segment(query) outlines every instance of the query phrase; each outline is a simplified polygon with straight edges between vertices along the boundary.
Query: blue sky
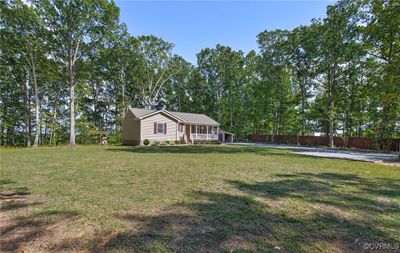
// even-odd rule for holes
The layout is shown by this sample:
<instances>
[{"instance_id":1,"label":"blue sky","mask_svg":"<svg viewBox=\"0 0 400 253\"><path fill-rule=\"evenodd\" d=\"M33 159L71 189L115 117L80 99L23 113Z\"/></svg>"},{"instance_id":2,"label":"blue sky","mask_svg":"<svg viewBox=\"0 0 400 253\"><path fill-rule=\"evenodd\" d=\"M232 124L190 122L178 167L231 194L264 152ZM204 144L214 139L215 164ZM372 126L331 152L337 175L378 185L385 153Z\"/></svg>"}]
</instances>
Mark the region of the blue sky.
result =
<instances>
[{"instance_id":1,"label":"blue sky","mask_svg":"<svg viewBox=\"0 0 400 253\"><path fill-rule=\"evenodd\" d=\"M116 0L116 4L121 8L121 21L126 22L129 32L135 36L152 34L176 45L173 52L183 57L191 63L196 64L196 54L202 49L208 47L215 47L218 43L229 46L236 50L241 50L246 53L253 49L258 50L256 39L257 34L265 30L282 29L292 29L297 26L309 24L312 18L325 18L326 7L335 1L325 0L303 1L299 0L283 1L229 1L225 0L213 1L165 1Z\"/></svg>"}]
</instances>

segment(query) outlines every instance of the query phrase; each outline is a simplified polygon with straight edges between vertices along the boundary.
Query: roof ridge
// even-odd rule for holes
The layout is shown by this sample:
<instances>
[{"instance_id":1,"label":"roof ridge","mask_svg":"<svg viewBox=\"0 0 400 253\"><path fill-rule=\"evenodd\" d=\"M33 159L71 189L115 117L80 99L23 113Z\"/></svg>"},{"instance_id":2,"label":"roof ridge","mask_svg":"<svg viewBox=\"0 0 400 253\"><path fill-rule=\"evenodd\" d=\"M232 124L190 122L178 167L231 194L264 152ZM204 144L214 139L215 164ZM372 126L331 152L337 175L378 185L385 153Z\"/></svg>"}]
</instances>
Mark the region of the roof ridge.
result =
<instances>
[{"instance_id":1,"label":"roof ridge","mask_svg":"<svg viewBox=\"0 0 400 253\"><path fill-rule=\"evenodd\" d=\"M209 116L203 113L201 113L181 112L163 109L158 110L154 109L138 108L134 107L130 107L130 110L139 118L141 118L152 115L159 112L163 112L163 111L173 117L188 123L199 124L220 125L220 124Z\"/></svg>"},{"instance_id":2,"label":"roof ridge","mask_svg":"<svg viewBox=\"0 0 400 253\"><path fill-rule=\"evenodd\" d=\"M187 112L173 111L168 111L172 113L177 113L192 114L203 115L208 116L206 114L202 113Z\"/></svg>"},{"instance_id":3,"label":"roof ridge","mask_svg":"<svg viewBox=\"0 0 400 253\"><path fill-rule=\"evenodd\" d=\"M164 109L150 109L144 108L134 107L130 107L130 109L148 110L149 111L167 111L171 113L177 113L192 114L203 115L207 116L206 114L202 113L189 112L175 111Z\"/></svg>"}]
</instances>

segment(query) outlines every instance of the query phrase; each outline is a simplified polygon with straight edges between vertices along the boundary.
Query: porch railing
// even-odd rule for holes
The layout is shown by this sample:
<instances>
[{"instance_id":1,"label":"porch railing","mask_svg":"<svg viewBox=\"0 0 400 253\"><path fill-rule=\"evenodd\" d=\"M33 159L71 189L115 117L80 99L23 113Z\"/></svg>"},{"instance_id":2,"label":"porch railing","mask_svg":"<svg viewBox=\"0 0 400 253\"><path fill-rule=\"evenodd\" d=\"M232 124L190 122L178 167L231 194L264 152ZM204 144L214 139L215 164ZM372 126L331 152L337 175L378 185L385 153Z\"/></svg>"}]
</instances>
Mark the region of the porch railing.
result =
<instances>
[{"instance_id":1,"label":"porch railing","mask_svg":"<svg viewBox=\"0 0 400 253\"><path fill-rule=\"evenodd\" d=\"M216 134L197 134L193 133L195 134L191 134L191 136L190 136L192 140L218 140L218 135Z\"/></svg>"}]
</instances>

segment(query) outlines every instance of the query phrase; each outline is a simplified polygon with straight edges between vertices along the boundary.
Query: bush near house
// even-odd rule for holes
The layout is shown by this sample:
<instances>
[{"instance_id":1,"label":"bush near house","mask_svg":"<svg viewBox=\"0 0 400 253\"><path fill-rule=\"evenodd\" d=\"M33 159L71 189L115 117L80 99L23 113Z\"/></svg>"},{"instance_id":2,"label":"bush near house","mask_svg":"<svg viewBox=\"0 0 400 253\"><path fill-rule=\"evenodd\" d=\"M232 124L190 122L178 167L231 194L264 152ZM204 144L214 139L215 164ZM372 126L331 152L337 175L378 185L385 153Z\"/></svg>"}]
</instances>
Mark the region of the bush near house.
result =
<instances>
[{"instance_id":1,"label":"bush near house","mask_svg":"<svg viewBox=\"0 0 400 253\"><path fill-rule=\"evenodd\" d=\"M220 142L216 140L194 140L193 144L197 144L195 145L200 144L220 144Z\"/></svg>"}]
</instances>

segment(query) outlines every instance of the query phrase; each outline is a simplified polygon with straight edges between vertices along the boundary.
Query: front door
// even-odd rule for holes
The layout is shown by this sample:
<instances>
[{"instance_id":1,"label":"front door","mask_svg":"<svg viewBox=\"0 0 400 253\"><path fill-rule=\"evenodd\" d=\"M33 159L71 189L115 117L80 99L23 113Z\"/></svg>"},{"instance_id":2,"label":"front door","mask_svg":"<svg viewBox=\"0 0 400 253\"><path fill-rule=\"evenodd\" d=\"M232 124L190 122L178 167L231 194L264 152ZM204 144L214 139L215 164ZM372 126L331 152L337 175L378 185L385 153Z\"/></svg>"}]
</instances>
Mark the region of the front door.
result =
<instances>
[{"instance_id":1,"label":"front door","mask_svg":"<svg viewBox=\"0 0 400 253\"><path fill-rule=\"evenodd\" d=\"M185 125L185 132L187 143L192 143L192 141L190 137L191 135L191 131L190 127L192 126L189 125Z\"/></svg>"}]
</instances>

